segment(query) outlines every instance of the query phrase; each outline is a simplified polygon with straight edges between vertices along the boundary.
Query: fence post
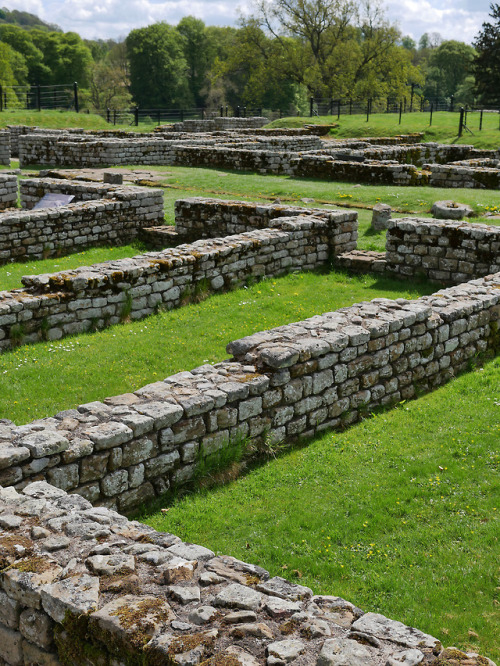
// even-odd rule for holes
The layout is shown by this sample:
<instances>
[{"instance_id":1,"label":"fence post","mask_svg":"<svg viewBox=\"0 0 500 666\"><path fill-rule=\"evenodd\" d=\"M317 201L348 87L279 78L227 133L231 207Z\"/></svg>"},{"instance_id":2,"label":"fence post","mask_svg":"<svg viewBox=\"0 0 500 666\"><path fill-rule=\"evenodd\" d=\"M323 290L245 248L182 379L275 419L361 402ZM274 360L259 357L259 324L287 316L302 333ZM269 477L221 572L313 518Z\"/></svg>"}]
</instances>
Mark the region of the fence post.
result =
<instances>
[{"instance_id":1,"label":"fence post","mask_svg":"<svg viewBox=\"0 0 500 666\"><path fill-rule=\"evenodd\" d=\"M247 111L246 107L247 106L243 107L243 117L246 118L246 115Z\"/></svg>"},{"instance_id":2,"label":"fence post","mask_svg":"<svg viewBox=\"0 0 500 666\"><path fill-rule=\"evenodd\" d=\"M238 104L236 111L236 117L239 118L240 116L240 107Z\"/></svg>"},{"instance_id":3,"label":"fence post","mask_svg":"<svg viewBox=\"0 0 500 666\"><path fill-rule=\"evenodd\" d=\"M349 105L349 115L352 115L352 98L350 98Z\"/></svg>"},{"instance_id":4,"label":"fence post","mask_svg":"<svg viewBox=\"0 0 500 666\"><path fill-rule=\"evenodd\" d=\"M341 109L341 100L339 99L337 103L338 104L337 111L337 119L340 119Z\"/></svg>"},{"instance_id":5,"label":"fence post","mask_svg":"<svg viewBox=\"0 0 500 666\"><path fill-rule=\"evenodd\" d=\"M310 97L310 117L314 116L313 115L314 98L312 97Z\"/></svg>"},{"instance_id":6,"label":"fence post","mask_svg":"<svg viewBox=\"0 0 500 666\"><path fill-rule=\"evenodd\" d=\"M368 100L367 105L367 115L366 122L370 121L369 120L370 110L370 100Z\"/></svg>"},{"instance_id":7,"label":"fence post","mask_svg":"<svg viewBox=\"0 0 500 666\"><path fill-rule=\"evenodd\" d=\"M454 110L454 95L451 95L450 100L450 112L453 112Z\"/></svg>"},{"instance_id":8,"label":"fence post","mask_svg":"<svg viewBox=\"0 0 500 666\"><path fill-rule=\"evenodd\" d=\"M0 112L4 111L3 110L3 87L0 83Z\"/></svg>"},{"instance_id":9,"label":"fence post","mask_svg":"<svg viewBox=\"0 0 500 666\"><path fill-rule=\"evenodd\" d=\"M430 121L429 126L432 126L433 107L433 103L431 101L430 114Z\"/></svg>"},{"instance_id":10,"label":"fence post","mask_svg":"<svg viewBox=\"0 0 500 666\"><path fill-rule=\"evenodd\" d=\"M458 132L458 136L461 137L462 135L464 124L464 108L460 106L459 126Z\"/></svg>"},{"instance_id":11,"label":"fence post","mask_svg":"<svg viewBox=\"0 0 500 666\"><path fill-rule=\"evenodd\" d=\"M40 111L41 111L41 95L40 84L36 84L36 90L37 106L37 110Z\"/></svg>"},{"instance_id":12,"label":"fence post","mask_svg":"<svg viewBox=\"0 0 500 666\"><path fill-rule=\"evenodd\" d=\"M109 106L106 110L106 120L109 125L110 122L110 111Z\"/></svg>"},{"instance_id":13,"label":"fence post","mask_svg":"<svg viewBox=\"0 0 500 666\"><path fill-rule=\"evenodd\" d=\"M389 101L389 97L387 97L386 102L386 113L389 113L389 105L390 107Z\"/></svg>"},{"instance_id":14,"label":"fence post","mask_svg":"<svg viewBox=\"0 0 500 666\"><path fill-rule=\"evenodd\" d=\"M74 82L73 87L74 98L74 102L75 112L79 114L79 105L78 90L78 86L77 82Z\"/></svg>"},{"instance_id":15,"label":"fence post","mask_svg":"<svg viewBox=\"0 0 500 666\"><path fill-rule=\"evenodd\" d=\"M114 109L113 112L113 125L116 126L116 109Z\"/></svg>"},{"instance_id":16,"label":"fence post","mask_svg":"<svg viewBox=\"0 0 500 666\"><path fill-rule=\"evenodd\" d=\"M134 114L135 126L137 127L139 123L139 109L137 105L134 109Z\"/></svg>"},{"instance_id":17,"label":"fence post","mask_svg":"<svg viewBox=\"0 0 500 666\"><path fill-rule=\"evenodd\" d=\"M223 117L224 115L224 108L222 105L220 108L220 117Z\"/></svg>"},{"instance_id":18,"label":"fence post","mask_svg":"<svg viewBox=\"0 0 500 666\"><path fill-rule=\"evenodd\" d=\"M204 120L205 118L205 110L203 107L201 110L201 120Z\"/></svg>"},{"instance_id":19,"label":"fence post","mask_svg":"<svg viewBox=\"0 0 500 666\"><path fill-rule=\"evenodd\" d=\"M483 119L483 109L482 111L481 109L480 114L479 131L483 130L482 129Z\"/></svg>"},{"instance_id":20,"label":"fence post","mask_svg":"<svg viewBox=\"0 0 500 666\"><path fill-rule=\"evenodd\" d=\"M402 116L403 110L403 103L404 102L400 101L399 116L399 125L401 125Z\"/></svg>"},{"instance_id":21,"label":"fence post","mask_svg":"<svg viewBox=\"0 0 500 666\"><path fill-rule=\"evenodd\" d=\"M228 114L228 107L226 104L225 111L225 115L227 118Z\"/></svg>"},{"instance_id":22,"label":"fence post","mask_svg":"<svg viewBox=\"0 0 500 666\"><path fill-rule=\"evenodd\" d=\"M184 111L182 108L180 111L180 117L182 123L184 120Z\"/></svg>"}]
</instances>

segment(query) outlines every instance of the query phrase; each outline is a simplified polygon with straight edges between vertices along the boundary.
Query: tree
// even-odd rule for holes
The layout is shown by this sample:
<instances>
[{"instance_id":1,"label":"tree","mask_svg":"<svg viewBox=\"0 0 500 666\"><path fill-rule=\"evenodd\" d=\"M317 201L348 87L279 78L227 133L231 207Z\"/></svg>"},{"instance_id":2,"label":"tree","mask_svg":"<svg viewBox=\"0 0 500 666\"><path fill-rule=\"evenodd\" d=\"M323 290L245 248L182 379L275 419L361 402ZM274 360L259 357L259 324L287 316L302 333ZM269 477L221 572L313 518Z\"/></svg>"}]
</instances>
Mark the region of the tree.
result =
<instances>
[{"instance_id":1,"label":"tree","mask_svg":"<svg viewBox=\"0 0 500 666\"><path fill-rule=\"evenodd\" d=\"M106 62L102 61L94 64L91 70L88 90L82 93L82 105L89 106L96 110L103 110L108 108L121 109L131 107L132 97L125 82L121 69Z\"/></svg>"},{"instance_id":2,"label":"tree","mask_svg":"<svg viewBox=\"0 0 500 666\"><path fill-rule=\"evenodd\" d=\"M191 102L186 73L188 68L184 55L182 37L174 27L162 22L143 28L132 30L126 39L126 45L130 68L131 92L136 103L143 108L157 108L189 106Z\"/></svg>"},{"instance_id":3,"label":"tree","mask_svg":"<svg viewBox=\"0 0 500 666\"><path fill-rule=\"evenodd\" d=\"M435 49L430 54L427 65L427 76L423 94L429 99L446 99L456 95L458 89L471 72L476 52L472 46L455 40L449 40L443 42Z\"/></svg>"},{"instance_id":4,"label":"tree","mask_svg":"<svg viewBox=\"0 0 500 666\"><path fill-rule=\"evenodd\" d=\"M490 4L490 16L494 21L483 23L482 28L474 43L477 53L473 68L476 81L476 92L479 96L482 103L498 105L500 102L500 4Z\"/></svg>"},{"instance_id":5,"label":"tree","mask_svg":"<svg viewBox=\"0 0 500 666\"><path fill-rule=\"evenodd\" d=\"M50 78L51 74L50 69L43 62L44 56L41 50L35 46L32 37L32 33L16 25L0 25L0 40L5 43L10 45L16 52L22 55L28 70L27 72L26 79L30 84L41 83Z\"/></svg>"},{"instance_id":6,"label":"tree","mask_svg":"<svg viewBox=\"0 0 500 666\"><path fill-rule=\"evenodd\" d=\"M45 85L67 84L76 81L83 87L87 87L88 76L92 62L92 56L90 51L78 34L71 32L66 33L46 32L39 30L32 30L30 34L34 44L43 53L43 63L46 67L45 75L36 82Z\"/></svg>"},{"instance_id":7,"label":"tree","mask_svg":"<svg viewBox=\"0 0 500 666\"><path fill-rule=\"evenodd\" d=\"M188 83L194 105L198 107L204 106L208 73L215 59L215 46L207 31L203 21L192 16L187 16L182 19L177 26L177 30L183 38L183 51L187 66L187 71Z\"/></svg>"}]
</instances>

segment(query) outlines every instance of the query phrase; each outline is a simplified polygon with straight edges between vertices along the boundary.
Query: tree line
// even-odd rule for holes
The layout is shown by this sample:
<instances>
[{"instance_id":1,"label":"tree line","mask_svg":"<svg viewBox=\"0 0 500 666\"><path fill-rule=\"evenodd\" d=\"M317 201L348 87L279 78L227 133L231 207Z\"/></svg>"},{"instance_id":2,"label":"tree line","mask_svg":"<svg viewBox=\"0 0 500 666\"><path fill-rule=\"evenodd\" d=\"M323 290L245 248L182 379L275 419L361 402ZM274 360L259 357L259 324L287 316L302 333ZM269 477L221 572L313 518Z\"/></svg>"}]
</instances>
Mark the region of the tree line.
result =
<instances>
[{"instance_id":1,"label":"tree line","mask_svg":"<svg viewBox=\"0 0 500 666\"><path fill-rule=\"evenodd\" d=\"M124 108L134 105L144 108L216 108L223 104L279 109L289 112L305 112L309 98L353 99L384 98L398 100L413 95L446 102L452 99L458 104L497 104L500 73L500 5L491 5L492 22L484 24L473 45L455 40L443 40L438 33L424 34L418 42L402 34L386 18L382 6L371 0L256 0L254 14L240 19L237 27L206 26L203 21L192 16L185 17L175 26L161 22L131 31L123 41L83 39L74 32L64 32L28 13L0 10L0 83L4 86L49 85L78 82L81 93L81 107L91 109Z\"/></svg>"}]
</instances>

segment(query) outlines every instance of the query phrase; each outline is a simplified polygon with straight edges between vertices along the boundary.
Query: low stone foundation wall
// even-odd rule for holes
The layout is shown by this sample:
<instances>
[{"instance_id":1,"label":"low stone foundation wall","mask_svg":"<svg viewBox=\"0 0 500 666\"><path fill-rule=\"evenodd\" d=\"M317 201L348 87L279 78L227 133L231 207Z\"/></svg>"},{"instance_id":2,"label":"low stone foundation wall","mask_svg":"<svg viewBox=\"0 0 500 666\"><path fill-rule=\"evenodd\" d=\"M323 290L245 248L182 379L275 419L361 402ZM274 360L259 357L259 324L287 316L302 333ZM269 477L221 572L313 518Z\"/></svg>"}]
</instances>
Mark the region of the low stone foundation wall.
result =
<instances>
[{"instance_id":1,"label":"low stone foundation wall","mask_svg":"<svg viewBox=\"0 0 500 666\"><path fill-rule=\"evenodd\" d=\"M221 117L219 116L212 119L201 120L201 119L186 120L180 123L176 123L168 127L175 131L188 132L194 132L199 133L226 130L234 130L238 131L243 129L247 130L258 129L262 127L269 122L269 118L258 116L245 118L229 117Z\"/></svg>"},{"instance_id":2,"label":"low stone foundation wall","mask_svg":"<svg viewBox=\"0 0 500 666\"><path fill-rule=\"evenodd\" d=\"M466 367L469 359L489 348L498 349L498 319L500 315L500 273L412 301L379 299L264 332L228 344L227 350L234 359L179 374L124 395L88 404L21 427L6 423L0 426L0 485L22 488L30 481L47 480L55 486L81 494L93 503L127 511L179 484L195 478L198 463L210 461L218 451L240 445L243 439L256 443L264 439L276 443L348 425L379 406L391 405L442 385Z\"/></svg>"},{"instance_id":3,"label":"low stone foundation wall","mask_svg":"<svg viewBox=\"0 0 500 666\"><path fill-rule=\"evenodd\" d=\"M484 166L444 165L428 164L423 167L430 173L429 182L430 186L439 187L495 189L500 189L500 172L499 168L488 167Z\"/></svg>"},{"instance_id":4,"label":"low stone foundation wall","mask_svg":"<svg viewBox=\"0 0 500 666\"><path fill-rule=\"evenodd\" d=\"M0 130L0 165L10 166L11 153L10 138L10 132L7 130Z\"/></svg>"},{"instance_id":5,"label":"low stone foundation wall","mask_svg":"<svg viewBox=\"0 0 500 666\"><path fill-rule=\"evenodd\" d=\"M64 336L116 324L126 318L139 319L154 313L159 308L174 308L188 302L199 293L208 293L243 285L249 279L282 275L292 271L311 270L327 264L339 241L346 244L345 224L352 227L351 237L357 233L351 221L352 213L332 212L327 220L310 217L280 218L279 227L211 240L204 240L155 253L149 253L136 257L48 275L26 276L22 280L28 289L0 293L0 349L7 349L17 344L35 342L41 339L59 339Z\"/></svg>"},{"instance_id":6,"label":"low stone foundation wall","mask_svg":"<svg viewBox=\"0 0 500 666\"><path fill-rule=\"evenodd\" d=\"M18 194L17 176L13 174L2 175L0 171L0 211L11 208L16 206L17 202ZM0 222L0 238L2 237L1 224Z\"/></svg>"},{"instance_id":7,"label":"low stone foundation wall","mask_svg":"<svg viewBox=\"0 0 500 666\"><path fill-rule=\"evenodd\" d=\"M11 489L0 489L0 556L2 563L0 599L0 660L8 666L103 666L107 664L131 664L185 666L203 664L207 666L277 666L292 662L298 666L334 666L338 664L373 666L412 664L452 666L459 658L472 666L495 665L485 657L469 656L455 649L443 650L437 638L376 613L366 612L340 597L314 594L310 588L273 576L258 566L216 553L205 547L184 542L173 534L160 532L105 508L94 508L90 502L43 482L35 482L19 493Z\"/></svg>"},{"instance_id":8,"label":"low stone foundation wall","mask_svg":"<svg viewBox=\"0 0 500 666\"><path fill-rule=\"evenodd\" d=\"M78 198L100 198L100 201L79 201L61 207L36 210L17 210L0 215L0 264L15 260L38 259L70 253L84 248L106 244L120 245L130 242L138 236L139 229L164 222L163 190L131 186L117 187L90 185L86 183L70 183L63 181L44 181L40 179L21 181L21 196L24 204L30 207L47 192L75 193ZM15 196L17 200L17 182Z\"/></svg>"},{"instance_id":9,"label":"low stone foundation wall","mask_svg":"<svg viewBox=\"0 0 500 666\"><path fill-rule=\"evenodd\" d=\"M329 251L333 257L356 248L358 224L356 212L344 212L277 204L256 204L251 202L231 201L193 197L175 201L175 228L179 238L189 240L204 238L216 238L280 225L280 218L310 216L327 221L330 229Z\"/></svg>"},{"instance_id":10,"label":"low stone foundation wall","mask_svg":"<svg viewBox=\"0 0 500 666\"><path fill-rule=\"evenodd\" d=\"M403 276L411 277L420 275L442 283L455 284L500 271L500 227L482 224L410 218L390 220L386 238L386 271Z\"/></svg>"}]
</instances>

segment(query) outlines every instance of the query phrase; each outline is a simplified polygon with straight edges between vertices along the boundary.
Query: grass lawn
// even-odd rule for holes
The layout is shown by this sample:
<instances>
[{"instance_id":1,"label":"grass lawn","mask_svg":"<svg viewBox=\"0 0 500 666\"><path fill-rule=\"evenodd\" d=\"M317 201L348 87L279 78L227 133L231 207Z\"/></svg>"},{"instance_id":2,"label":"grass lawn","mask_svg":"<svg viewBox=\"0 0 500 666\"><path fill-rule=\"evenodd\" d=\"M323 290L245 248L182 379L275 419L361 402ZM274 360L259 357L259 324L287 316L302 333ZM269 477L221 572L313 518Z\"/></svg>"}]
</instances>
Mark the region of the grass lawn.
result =
<instances>
[{"instance_id":1,"label":"grass lawn","mask_svg":"<svg viewBox=\"0 0 500 666\"><path fill-rule=\"evenodd\" d=\"M344 432L324 434L304 448L294 450L269 461L228 485L175 499L167 513L146 514L140 518L159 530L172 532L187 540L265 567L271 572L312 587L316 593L340 595L365 609L381 613L435 635L447 646L452 645L499 659L500 593L499 493L500 387L500 358L473 372L467 373L437 391L362 422Z\"/></svg>"},{"instance_id":2,"label":"grass lawn","mask_svg":"<svg viewBox=\"0 0 500 666\"><path fill-rule=\"evenodd\" d=\"M301 127L305 124L333 124L338 125L331 132L330 138L340 139L344 138L361 137L390 136L420 132L424 132L424 142L435 141L441 143L455 143L473 145L479 148L488 148L497 149L500 145L500 126L498 113L483 113L483 130L479 131L480 113L476 112L468 114L467 125L472 132L464 131L462 137L458 137L459 112L452 113L441 111L433 113L432 125L430 125L430 113L424 113L416 112L403 114L399 125L399 114L388 114L382 113L370 115L369 121L364 114L350 115L312 117L289 117L274 121L266 127Z\"/></svg>"},{"instance_id":3,"label":"grass lawn","mask_svg":"<svg viewBox=\"0 0 500 666\"><path fill-rule=\"evenodd\" d=\"M427 283L412 283L374 276L349 276L342 273L333 272L326 274L313 273L293 274L279 279L263 281L251 287L211 297L202 303L159 314L138 322L117 326L97 333L21 347L0 355L0 418L9 418L19 424L88 402L135 390L148 383L162 379L179 371L191 369L205 362L215 362L228 358L225 349L228 342L256 332L377 297L399 297L416 298L435 289Z\"/></svg>"}]
</instances>

